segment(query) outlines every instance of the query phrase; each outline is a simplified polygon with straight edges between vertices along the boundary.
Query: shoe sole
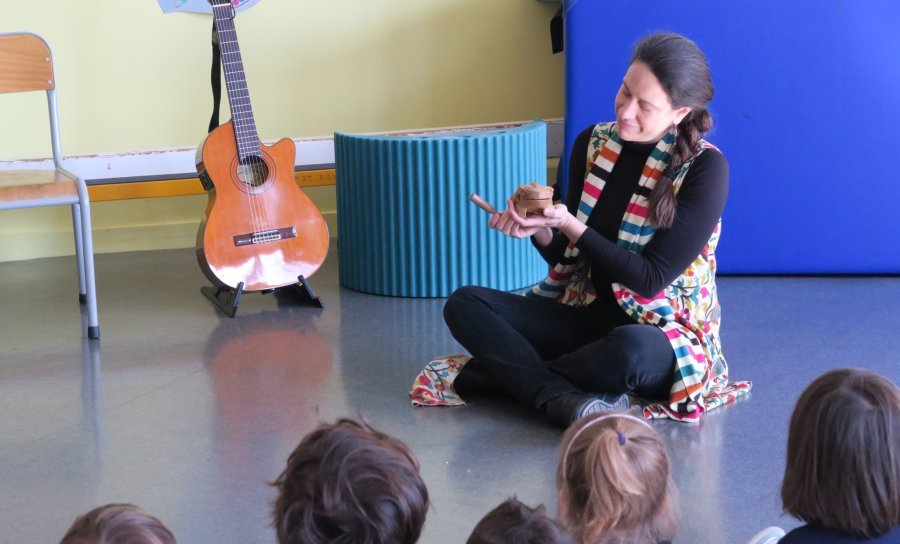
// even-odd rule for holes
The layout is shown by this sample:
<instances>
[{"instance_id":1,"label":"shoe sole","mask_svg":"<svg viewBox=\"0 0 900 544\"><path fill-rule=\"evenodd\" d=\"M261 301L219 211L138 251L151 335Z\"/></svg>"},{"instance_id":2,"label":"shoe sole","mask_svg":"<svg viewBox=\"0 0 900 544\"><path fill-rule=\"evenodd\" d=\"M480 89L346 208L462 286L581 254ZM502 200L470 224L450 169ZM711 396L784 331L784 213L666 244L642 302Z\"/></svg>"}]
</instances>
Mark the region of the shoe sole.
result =
<instances>
[{"instance_id":1,"label":"shoe sole","mask_svg":"<svg viewBox=\"0 0 900 544\"><path fill-rule=\"evenodd\" d=\"M612 411L625 410L629 407L629 403L627 395L622 395L620 399L613 403L608 403L600 399L594 399L582 406L576 415L576 420L595 413Z\"/></svg>"}]
</instances>

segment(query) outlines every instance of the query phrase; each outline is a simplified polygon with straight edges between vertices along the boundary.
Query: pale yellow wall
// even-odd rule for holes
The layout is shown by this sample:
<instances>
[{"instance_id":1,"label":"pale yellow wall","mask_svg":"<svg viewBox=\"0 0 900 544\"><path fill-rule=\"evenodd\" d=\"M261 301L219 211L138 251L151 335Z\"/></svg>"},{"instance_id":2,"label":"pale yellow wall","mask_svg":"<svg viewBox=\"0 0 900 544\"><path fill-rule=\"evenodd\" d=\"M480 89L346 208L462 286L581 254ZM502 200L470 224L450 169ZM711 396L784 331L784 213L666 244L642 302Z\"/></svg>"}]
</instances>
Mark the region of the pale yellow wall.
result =
<instances>
[{"instance_id":1,"label":"pale yellow wall","mask_svg":"<svg viewBox=\"0 0 900 544\"><path fill-rule=\"evenodd\" d=\"M335 131L364 132L555 117L563 115L563 58L550 52L548 25L556 6L531 0L328 0L320 3L295 0L265 0L237 17L236 23L258 130L263 140L329 134ZM203 139L211 110L209 81L211 17L187 13L163 14L156 0L0 0L0 32L27 30L43 35L55 52L64 151L68 154L111 153L197 145ZM181 197L95 204L94 208L97 252L190 246L206 197ZM0 215L0 261L66 252L70 221L64 214L33 210ZM45 118L39 112L37 125L24 119L39 110L41 97L0 97L0 160L47 156ZM311 195L325 214L334 214L333 188L313 190Z\"/></svg>"}]
</instances>

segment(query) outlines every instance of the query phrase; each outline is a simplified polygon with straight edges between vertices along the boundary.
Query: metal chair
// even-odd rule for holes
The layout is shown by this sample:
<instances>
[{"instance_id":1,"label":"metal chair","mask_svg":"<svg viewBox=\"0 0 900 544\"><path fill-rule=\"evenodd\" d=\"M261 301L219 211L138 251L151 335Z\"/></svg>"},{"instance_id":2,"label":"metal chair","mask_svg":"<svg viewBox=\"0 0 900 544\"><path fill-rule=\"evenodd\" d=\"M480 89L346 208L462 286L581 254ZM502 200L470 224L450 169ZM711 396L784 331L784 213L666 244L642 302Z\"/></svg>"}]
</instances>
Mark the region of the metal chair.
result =
<instances>
[{"instance_id":1,"label":"metal chair","mask_svg":"<svg viewBox=\"0 0 900 544\"><path fill-rule=\"evenodd\" d=\"M79 285L79 302L87 306L87 336L92 339L100 337L94 271L92 233L89 196L83 179L64 168L60 141L57 110L56 85L50 48L41 37L30 33L0 33L0 94L38 91L43 90L47 93L54 168L37 170L0 170L0 210L63 205L71 205L72 212Z\"/></svg>"}]
</instances>

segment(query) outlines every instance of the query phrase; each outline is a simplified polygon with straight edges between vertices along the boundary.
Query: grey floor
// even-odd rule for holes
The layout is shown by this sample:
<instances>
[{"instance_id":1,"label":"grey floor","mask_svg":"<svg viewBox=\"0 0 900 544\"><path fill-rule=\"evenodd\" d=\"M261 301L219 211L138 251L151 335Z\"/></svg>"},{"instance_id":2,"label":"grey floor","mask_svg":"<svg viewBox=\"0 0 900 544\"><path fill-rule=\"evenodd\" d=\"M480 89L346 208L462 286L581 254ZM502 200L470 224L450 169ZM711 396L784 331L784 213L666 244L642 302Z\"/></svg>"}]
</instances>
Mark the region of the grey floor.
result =
<instances>
[{"instance_id":1,"label":"grey floor","mask_svg":"<svg viewBox=\"0 0 900 544\"><path fill-rule=\"evenodd\" d=\"M318 421L362 414L377 427L406 441L418 455L433 501L421 543L463 543L479 518L508 495L555 510L554 473L560 433L529 412L502 401L484 401L458 408L411 409L406 394L414 376L431 355L459 352L440 319L443 300L386 298L340 289L334 252L311 282L327 304L324 310L280 304L272 295L245 294L237 319L224 318L198 293L203 280L190 249L102 255L96 257L102 340L83 341L71 259L59 258L0 264L4 286L0 330L0 543L57 542L76 515L106 502L133 502L160 516L182 543L274 543L268 510L275 493L266 483L276 477L293 447ZM678 543L742 543L761 527L777 524L789 529L797 523L781 515L778 492L784 457L787 420L798 393L816 376L829 368L864 365L900 382L900 342L891 312L900 300L900 278L720 278L724 345L733 378L754 381L751 398L706 415L698 426L669 422L653 423L669 443L684 514Z\"/></svg>"}]
</instances>

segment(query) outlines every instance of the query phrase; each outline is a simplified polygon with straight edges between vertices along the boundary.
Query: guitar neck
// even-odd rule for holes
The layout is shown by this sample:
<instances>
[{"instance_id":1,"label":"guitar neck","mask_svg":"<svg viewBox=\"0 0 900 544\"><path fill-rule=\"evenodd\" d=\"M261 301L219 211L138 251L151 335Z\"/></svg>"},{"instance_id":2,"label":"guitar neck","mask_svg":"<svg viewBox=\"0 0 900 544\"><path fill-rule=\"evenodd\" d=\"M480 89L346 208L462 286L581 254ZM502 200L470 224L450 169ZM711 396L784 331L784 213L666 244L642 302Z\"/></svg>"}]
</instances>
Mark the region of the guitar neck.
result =
<instances>
[{"instance_id":1,"label":"guitar neck","mask_svg":"<svg viewBox=\"0 0 900 544\"><path fill-rule=\"evenodd\" d=\"M238 152L240 160L260 155L259 139L255 124L234 23L234 12L230 0L218 0L211 2L216 25L216 32L221 52L221 58Z\"/></svg>"}]
</instances>

